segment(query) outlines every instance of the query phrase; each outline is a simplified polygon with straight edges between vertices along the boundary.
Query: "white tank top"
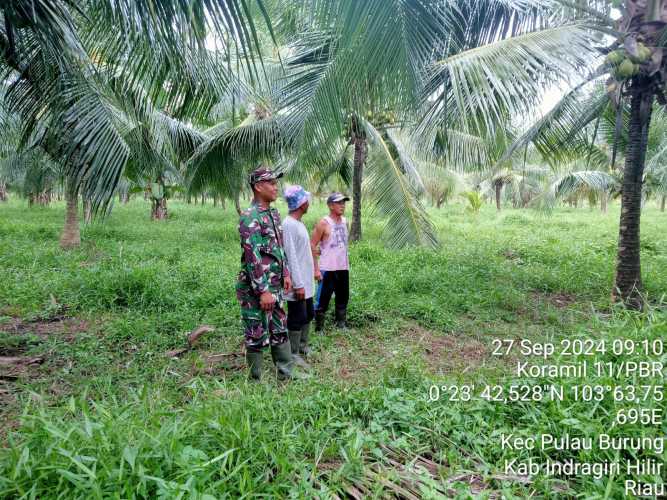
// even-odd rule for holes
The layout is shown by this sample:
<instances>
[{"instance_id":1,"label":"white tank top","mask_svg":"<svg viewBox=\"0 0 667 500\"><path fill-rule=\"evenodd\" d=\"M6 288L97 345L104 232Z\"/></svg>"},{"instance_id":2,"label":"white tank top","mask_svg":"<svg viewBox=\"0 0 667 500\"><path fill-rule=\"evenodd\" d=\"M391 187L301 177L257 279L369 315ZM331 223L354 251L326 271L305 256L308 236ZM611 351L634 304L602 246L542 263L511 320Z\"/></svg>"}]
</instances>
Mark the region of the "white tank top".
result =
<instances>
[{"instance_id":1,"label":"white tank top","mask_svg":"<svg viewBox=\"0 0 667 500\"><path fill-rule=\"evenodd\" d=\"M327 216L323 218L331 227L329 238L320 242L320 251L319 268L323 271L349 270L348 245L348 232L345 218L341 217L341 222L337 224L331 217Z\"/></svg>"}]
</instances>

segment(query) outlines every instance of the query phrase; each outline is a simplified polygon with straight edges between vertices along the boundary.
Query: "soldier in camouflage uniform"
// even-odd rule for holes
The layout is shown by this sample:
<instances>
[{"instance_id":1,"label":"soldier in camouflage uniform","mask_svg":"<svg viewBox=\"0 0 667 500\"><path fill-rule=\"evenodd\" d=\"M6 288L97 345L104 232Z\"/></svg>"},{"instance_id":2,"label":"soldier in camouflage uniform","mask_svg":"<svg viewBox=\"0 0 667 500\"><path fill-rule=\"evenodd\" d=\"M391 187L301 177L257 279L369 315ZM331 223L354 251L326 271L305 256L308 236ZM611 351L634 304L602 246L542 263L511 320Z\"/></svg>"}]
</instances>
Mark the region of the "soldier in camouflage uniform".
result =
<instances>
[{"instance_id":1,"label":"soldier in camouflage uniform","mask_svg":"<svg viewBox=\"0 0 667 500\"><path fill-rule=\"evenodd\" d=\"M240 214L239 231L242 250L241 267L236 288L237 297L241 306L241 316L244 327L246 358L250 371L250 377L259 381L261 376L262 352L265 347L270 346L272 357L277 369L278 379L288 379L293 377L292 369L293 363L287 330L283 293L291 287L284 249L281 223L278 211L269 204L276 200L278 195L278 179L283 175L262 167L252 172L249 179L254 195L254 199L250 207Z\"/></svg>"}]
</instances>

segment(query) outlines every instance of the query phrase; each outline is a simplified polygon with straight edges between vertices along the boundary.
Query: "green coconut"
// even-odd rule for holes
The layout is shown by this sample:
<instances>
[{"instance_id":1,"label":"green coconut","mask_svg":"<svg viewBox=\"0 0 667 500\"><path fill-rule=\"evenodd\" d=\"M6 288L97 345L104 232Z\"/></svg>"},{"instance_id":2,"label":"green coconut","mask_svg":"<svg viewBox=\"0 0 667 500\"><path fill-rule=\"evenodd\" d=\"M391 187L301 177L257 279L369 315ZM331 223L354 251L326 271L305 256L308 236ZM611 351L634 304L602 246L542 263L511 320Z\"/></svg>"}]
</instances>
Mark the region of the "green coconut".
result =
<instances>
[{"instance_id":1,"label":"green coconut","mask_svg":"<svg viewBox=\"0 0 667 500\"><path fill-rule=\"evenodd\" d=\"M607 64L612 65L617 65L621 63L624 59L625 58L624 54L622 50L617 50L610 52L607 56L605 60Z\"/></svg>"},{"instance_id":2,"label":"green coconut","mask_svg":"<svg viewBox=\"0 0 667 500\"><path fill-rule=\"evenodd\" d=\"M631 77L634 73L635 69L635 65L631 60L626 58L620 64L616 70L616 76L621 79L625 79Z\"/></svg>"},{"instance_id":3,"label":"green coconut","mask_svg":"<svg viewBox=\"0 0 667 500\"><path fill-rule=\"evenodd\" d=\"M638 49L639 60L640 62L644 62L648 60L652 57L652 53L651 49L640 43L640 47Z\"/></svg>"}]
</instances>

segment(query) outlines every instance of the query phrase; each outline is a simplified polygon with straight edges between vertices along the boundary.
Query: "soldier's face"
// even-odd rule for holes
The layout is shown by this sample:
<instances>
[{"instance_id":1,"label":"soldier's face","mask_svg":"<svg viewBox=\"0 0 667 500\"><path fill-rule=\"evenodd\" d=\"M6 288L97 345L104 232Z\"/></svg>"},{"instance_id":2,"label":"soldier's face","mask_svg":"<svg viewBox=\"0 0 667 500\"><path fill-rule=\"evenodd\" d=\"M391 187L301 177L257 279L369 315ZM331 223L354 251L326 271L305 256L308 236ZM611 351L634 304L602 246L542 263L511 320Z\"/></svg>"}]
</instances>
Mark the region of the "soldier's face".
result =
<instances>
[{"instance_id":1,"label":"soldier's face","mask_svg":"<svg viewBox=\"0 0 667 500\"><path fill-rule=\"evenodd\" d=\"M329 206L331 213L337 216L341 216L344 215L345 209L345 201L334 203L329 203Z\"/></svg>"},{"instance_id":2,"label":"soldier's face","mask_svg":"<svg viewBox=\"0 0 667 500\"><path fill-rule=\"evenodd\" d=\"M264 201L271 202L275 201L277 199L279 190L278 187L278 180L272 180L262 181L255 184L255 191L260 198Z\"/></svg>"}]
</instances>

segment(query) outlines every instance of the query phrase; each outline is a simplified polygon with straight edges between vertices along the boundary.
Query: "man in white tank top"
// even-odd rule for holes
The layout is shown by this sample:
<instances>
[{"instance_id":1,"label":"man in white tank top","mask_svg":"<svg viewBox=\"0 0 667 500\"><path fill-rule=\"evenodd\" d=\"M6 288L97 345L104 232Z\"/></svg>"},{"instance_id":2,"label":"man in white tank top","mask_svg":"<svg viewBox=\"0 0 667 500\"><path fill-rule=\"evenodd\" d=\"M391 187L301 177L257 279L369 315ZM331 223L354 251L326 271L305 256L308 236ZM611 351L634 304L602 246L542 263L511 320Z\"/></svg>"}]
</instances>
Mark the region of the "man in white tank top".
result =
<instances>
[{"instance_id":1,"label":"man in white tank top","mask_svg":"<svg viewBox=\"0 0 667 500\"><path fill-rule=\"evenodd\" d=\"M315 227L311 240L314 255L319 256L314 262L315 272L315 277L319 282L315 303L315 331L322 331L325 317L331 297L335 294L335 314L336 326L340 328L346 328L347 307L349 298L349 266L348 243L348 230L346 220L343 216L345 209L345 202L350 199L341 193L334 192L327 199L329 210L329 215L320 220Z\"/></svg>"}]
</instances>

